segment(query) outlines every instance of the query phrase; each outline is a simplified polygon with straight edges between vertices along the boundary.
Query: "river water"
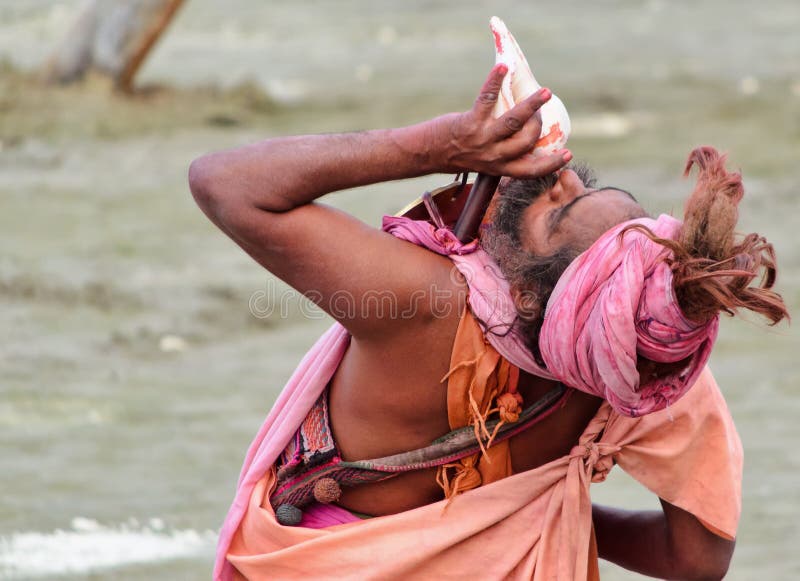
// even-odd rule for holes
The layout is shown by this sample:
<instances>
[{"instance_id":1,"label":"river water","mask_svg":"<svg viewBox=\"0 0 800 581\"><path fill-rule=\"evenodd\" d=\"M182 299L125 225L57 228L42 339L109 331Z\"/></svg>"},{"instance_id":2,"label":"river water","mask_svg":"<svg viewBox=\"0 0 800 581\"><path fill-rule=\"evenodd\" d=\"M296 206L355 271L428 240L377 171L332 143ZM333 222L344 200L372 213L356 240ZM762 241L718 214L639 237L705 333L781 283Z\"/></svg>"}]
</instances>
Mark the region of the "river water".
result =
<instances>
[{"instance_id":1,"label":"river water","mask_svg":"<svg viewBox=\"0 0 800 581\"><path fill-rule=\"evenodd\" d=\"M0 109L0 579L200 579L209 577L216 531L230 501L244 451L287 376L329 321L304 315L299 303L208 223L189 198L185 177L188 161L201 153L273 135L392 126L467 107L493 59L488 17L501 15L516 34L540 80L561 95L574 118L573 152L596 167L601 182L631 189L652 213L678 211L691 185L679 178L686 154L696 144L709 143L730 152L731 164L743 170L747 189L739 227L765 234L775 244L781 267L778 286L795 313L800 302L800 251L797 244L800 133L800 7L795 0L682 2L617 0L589 3L410 1L277 2L273 0L190 0L143 70L140 82L155 88L132 99L111 95L97 82L71 89L43 90L26 74L42 64L76 12L78 1L0 0ZM742 435L746 456L742 522L729 579L792 579L800 577L800 483L799 333L785 324L771 330L756 321L726 320L711 363ZM444 177L434 177L349 191L330 197L331 202L374 224ZM594 488L595 500L631 508L658 506L653 496L621 473ZM249 301L265 292L288 307L261 319L250 313ZM603 579L621 580L639 577L604 563Z\"/></svg>"}]
</instances>

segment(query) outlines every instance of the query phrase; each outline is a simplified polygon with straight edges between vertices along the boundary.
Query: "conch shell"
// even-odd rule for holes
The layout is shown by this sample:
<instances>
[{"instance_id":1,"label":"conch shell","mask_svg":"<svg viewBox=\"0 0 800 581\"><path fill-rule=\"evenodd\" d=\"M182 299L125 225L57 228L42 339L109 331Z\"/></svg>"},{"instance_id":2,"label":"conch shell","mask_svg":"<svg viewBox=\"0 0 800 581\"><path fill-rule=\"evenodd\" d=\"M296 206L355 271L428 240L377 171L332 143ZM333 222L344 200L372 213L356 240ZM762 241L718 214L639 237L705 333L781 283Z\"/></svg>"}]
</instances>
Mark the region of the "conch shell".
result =
<instances>
[{"instance_id":1,"label":"conch shell","mask_svg":"<svg viewBox=\"0 0 800 581\"><path fill-rule=\"evenodd\" d=\"M526 59L515 39L501 19L495 16L490 19L490 27L494 36L496 53L496 64L503 63L508 67L508 72L503 80L501 90L494 111L494 116L498 118L541 88L533 75ZM561 100L554 93L550 100L539 109L542 122L542 132L539 139L534 145L533 155L547 155L564 148L571 130L571 124L566 108Z\"/></svg>"}]
</instances>

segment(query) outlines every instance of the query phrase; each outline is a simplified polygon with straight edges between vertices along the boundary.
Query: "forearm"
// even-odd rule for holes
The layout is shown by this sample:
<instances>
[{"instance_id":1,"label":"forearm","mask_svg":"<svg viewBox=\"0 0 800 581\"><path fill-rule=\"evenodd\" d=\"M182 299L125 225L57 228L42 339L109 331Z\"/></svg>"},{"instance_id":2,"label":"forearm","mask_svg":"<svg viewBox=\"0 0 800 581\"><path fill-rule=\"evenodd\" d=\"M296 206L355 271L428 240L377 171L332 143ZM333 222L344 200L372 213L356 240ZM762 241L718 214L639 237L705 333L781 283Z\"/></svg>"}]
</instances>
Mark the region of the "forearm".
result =
<instances>
[{"instance_id":1,"label":"forearm","mask_svg":"<svg viewBox=\"0 0 800 581\"><path fill-rule=\"evenodd\" d=\"M442 148L433 137L436 120L404 128L378 130L353 133L299 136L272 139L230 150L202 156L191 165L190 176L193 192L201 197L212 196L215 203L244 203L268 212L284 212L309 203L330 192L389 180L409 178L445 170L446 166L434 152L434 147Z\"/></svg>"},{"instance_id":2,"label":"forearm","mask_svg":"<svg viewBox=\"0 0 800 581\"><path fill-rule=\"evenodd\" d=\"M713 534L691 515L680 509L662 501L663 511L630 511L593 505L593 519L600 557L626 568L646 575L663 579L694 580L714 580L724 578L733 550L734 544Z\"/></svg>"},{"instance_id":3,"label":"forearm","mask_svg":"<svg viewBox=\"0 0 800 581\"><path fill-rule=\"evenodd\" d=\"M417 301L420 288L462 289L437 255L401 242L337 210L310 202L330 192L385 181L414 177L431 173L454 173L466 170L497 176L539 178L562 168L572 157L566 150L540 156L531 153L542 131L539 109L552 95L543 88L497 119L492 115L507 67L494 66L470 111L447 114L411 127L334 135L315 135L271 139L256 144L204 156L192 162L189 174L190 188L199 206L214 223L265 268L324 307L357 338L378 338L387 345L394 334L423 325L433 317ZM360 316L334 308L341 292L358 300L377 290L390 289L400 313L411 307L417 315L406 325L398 325L398 317Z\"/></svg>"},{"instance_id":4,"label":"forearm","mask_svg":"<svg viewBox=\"0 0 800 581\"><path fill-rule=\"evenodd\" d=\"M598 547L599 556L620 566L644 574L669 579L675 578L670 569L671 560L669 556L670 548L667 543L666 524L663 513L659 511L629 511L596 505L593 508L593 519Z\"/></svg>"},{"instance_id":5,"label":"forearm","mask_svg":"<svg viewBox=\"0 0 800 581\"><path fill-rule=\"evenodd\" d=\"M273 139L231 150L206 155L192 162L189 174L191 190L201 207L218 224L226 230L226 217L238 217L239 221L254 208L264 213L279 214L304 206L329 192L380 182L441 172L478 171L497 176L538 177L559 169L571 159L571 153L565 150L536 158L531 152L541 133L541 121L536 111L552 96L549 90L541 89L498 119L492 114L506 69L505 65L497 65L491 72L472 108L465 113L451 113L410 127L331 135L314 135Z\"/></svg>"}]
</instances>

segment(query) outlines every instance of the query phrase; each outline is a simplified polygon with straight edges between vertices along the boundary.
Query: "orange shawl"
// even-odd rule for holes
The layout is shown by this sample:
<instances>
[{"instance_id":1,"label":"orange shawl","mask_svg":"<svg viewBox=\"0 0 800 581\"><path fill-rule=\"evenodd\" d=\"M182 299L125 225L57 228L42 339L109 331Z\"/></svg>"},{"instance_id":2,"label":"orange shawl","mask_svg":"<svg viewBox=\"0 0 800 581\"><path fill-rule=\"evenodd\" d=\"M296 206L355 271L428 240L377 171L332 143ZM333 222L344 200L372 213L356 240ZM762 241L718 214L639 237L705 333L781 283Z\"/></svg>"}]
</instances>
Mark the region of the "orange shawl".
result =
<instances>
[{"instance_id":1,"label":"orange shawl","mask_svg":"<svg viewBox=\"0 0 800 581\"><path fill-rule=\"evenodd\" d=\"M638 418L622 417L604 402L569 454L531 471L511 475L507 442L488 448L492 463L466 460L467 468L477 468L481 475L474 487L466 485L464 477L456 489L466 491L450 499L401 513L319 529L280 526L275 519L268 497L275 479L272 470L259 481L227 554L240 579L409 579L452 578L521 579L572 581L596 576L592 534L590 483L602 481L615 463L664 500L693 514L715 533L734 539L740 511L742 456L741 445L727 407L710 372L706 368L689 393L668 409ZM475 422L469 399L474 400L484 418L493 399L489 395L516 389L515 371L484 341L475 340L473 317L463 317L456 342L448 382L448 409L452 428Z\"/></svg>"}]
</instances>

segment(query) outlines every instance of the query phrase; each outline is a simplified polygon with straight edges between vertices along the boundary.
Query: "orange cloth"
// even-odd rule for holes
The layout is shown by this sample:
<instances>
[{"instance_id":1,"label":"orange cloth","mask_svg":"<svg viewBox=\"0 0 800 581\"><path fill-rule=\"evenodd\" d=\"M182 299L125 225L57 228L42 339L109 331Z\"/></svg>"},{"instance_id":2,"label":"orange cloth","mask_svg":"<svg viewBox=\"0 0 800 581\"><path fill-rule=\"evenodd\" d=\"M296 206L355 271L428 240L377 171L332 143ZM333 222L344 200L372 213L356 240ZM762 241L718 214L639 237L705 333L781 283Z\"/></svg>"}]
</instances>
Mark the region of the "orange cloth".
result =
<instances>
[{"instance_id":1,"label":"orange cloth","mask_svg":"<svg viewBox=\"0 0 800 581\"><path fill-rule=\"evenodd\" d=\"M254 491L247 511L228 552L228 559L246 579L448 579L473 578L478 571L483 579L521 579L574 581L587 578L592 524L589 484L603 480L615 462L659 497L693 514L725 538L734 538L740 513L742 456L741 445L725 402L710 372L706 369L690 391L670 408L639 418L622 417L604 403L569 454L538 468L505 478L455 496L445 511L446 500L397 514L321 529L279 526L265 496L274 482L274 473L267 474Z\"/></svg>"},{"instance_id":2,"label":"orange cloth","mask_svg":"<svg viewBox=\"0 0 800 581\"><path fill-rule=\"evenodd\" d=\"M511 364L497 352L487 340L480 325L469 309L465 309L458 328L451 356L450 371L447 376L448 418L451 431L474 424L476 433L492 413L497 413L505 421L516 422L523 403L517 391L519 376L519 368ZM447 499L468 490L500 480L513 474L509 439L489 446L481 453L465 458L456 463L440 467L437 479L442 486ZM596 581L599 577L597 545L592 528L588 561L587 580Z\"/></svg>"},{"instance_id":3,"label":"orange cloth","mask_svg":"<svg viewBox=\"0 0 800 581\"><path fill-rule=\"evenodd\" d=\"M276 478L272 469L256 485L227 555L239 579L350 579L459 579L464 578L558 580L598 579L597 556L591 518L590 483L602 481L615 462L659 497L697 516L709 529L726 538L734 538L740 513L742 450L733 422L711 373L706 368L690 392L668 409L638 418L622 417L604 402L569 454L531 471L513 475L507 441L489 447L485 456L477 455L450 469L450 499L401 513L319 529L281 526L276 520L268 496ZM448 375L448 415L451 428L474 424L477 430L491 413L498 394L515 394L519 370L504 359L485 340L480 326L467 310L459 325ZM457 482L459 472L467 474Z\"/></svg>"},{"instance_id":4,"label":"orange cloth","mask_svg":"<svg viewBox=\"0 0 800 581\"><path fill-rule=\"evenodd\" d=\"M451 356L450 370L445 378L447 382L447 399L449 427L453 430L471 425L475 428L477 438L480 433L487 435L485 424L491 414L500 412L495 406L497 397L506 393L512 406L521 403L517 390L519 370L500 355L486 340L482 329L469 309L465 309L459 324ZM440 467L437 478L447 497L502 479L512 474L509 440L490 445L483 453L463 458L457 462Z\"/></svg>"}]
</instances>

